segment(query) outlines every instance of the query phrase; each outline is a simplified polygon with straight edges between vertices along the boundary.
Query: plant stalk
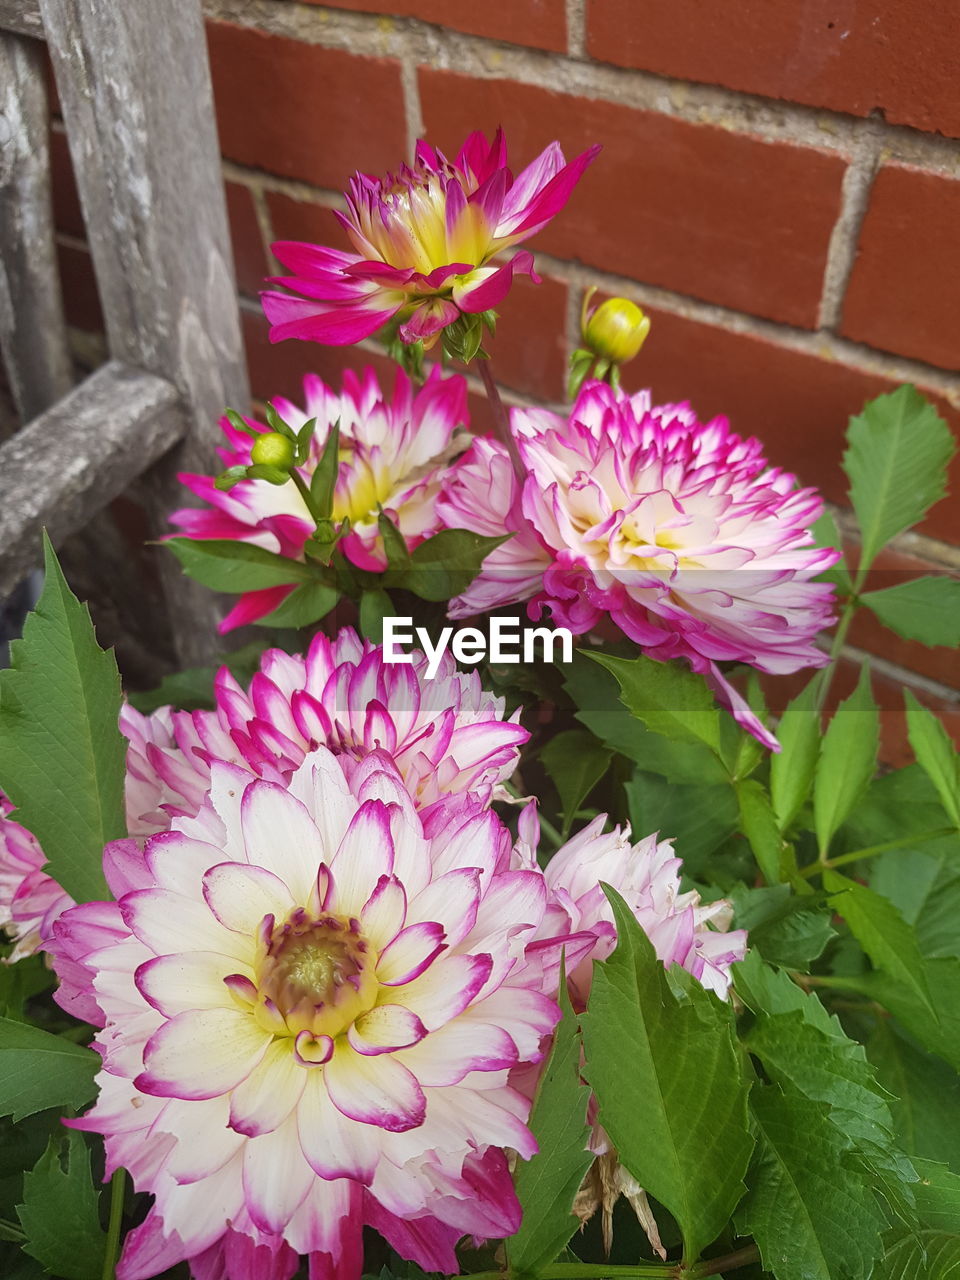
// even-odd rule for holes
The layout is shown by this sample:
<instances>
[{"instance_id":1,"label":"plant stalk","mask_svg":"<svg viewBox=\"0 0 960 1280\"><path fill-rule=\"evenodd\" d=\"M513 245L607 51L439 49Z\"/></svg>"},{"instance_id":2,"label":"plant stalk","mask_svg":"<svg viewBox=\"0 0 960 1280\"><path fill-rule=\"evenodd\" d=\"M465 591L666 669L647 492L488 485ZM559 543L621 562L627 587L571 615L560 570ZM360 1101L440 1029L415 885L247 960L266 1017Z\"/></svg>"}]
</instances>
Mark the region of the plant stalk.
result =
<instances>
[{"instance_id":1,"label":"plant stalk","mask_svg":"<svg viewBox=\"0 0 960 1280\"><path fill-rule=\"evenodd\" d=\"M114 1280L116 1264L119 1252L120 1233L122 1225L123 1209L126 1181L126 1171L122 1168L117 1168L111 1179L111 1194L109 1218L102 1276L102 1280Z\"/></svg>"},{"instance_id":2,"label":"plant stalk","mask_svg":"<svg viewBox=\"0 0 960 1280\"><path fill-rule=\"evenodd\" d=\"M820 873L824 870L863 860L889 851L956 834L956 829L952 827L944 827L913 835L901 837L893 840L847 853L834 858L825 859L809 865L800 870L800 875L807 879Z\"/></svg>"},{"instance_id":3,"label":"plant stalk","mask_svg":"<svg viewBox=\"0 0 960 1280\"><path fill-rule=\"evenodd\" d=\"M309 513L315 524L319 524L320 517L316 513L312 495L308 486L296 467L291 467L289 474L291 479L297 488L306 506Z\"/></svg>"},{"instance_id":4,"label":"plant stalk","mask_svg":"<svg viewBox=\"0 0 960 1280\"><path fill-rule=\"evenodd\" d=\"M690 1280L700 1280L704 1277L721 1276L725 1273L760 1260L759 1250L756 1245L751 1245L719 1258L705 1260L696 1264L688 1273Z\"/></svg>"},{"instance_id":5,"label":"plant stalk","mask_svg":"<svg viewBox=\"0 0 960 1280\"><path fill-rule=\"evenodd\" d=\"M477 361L481 379L492 410L497 437L504 446L510 458L517 479L521 486L526 478L526 472L515 440L510 429L508 416L492 374L489 359L481 359Z\"/></svg>"}]
</instances>

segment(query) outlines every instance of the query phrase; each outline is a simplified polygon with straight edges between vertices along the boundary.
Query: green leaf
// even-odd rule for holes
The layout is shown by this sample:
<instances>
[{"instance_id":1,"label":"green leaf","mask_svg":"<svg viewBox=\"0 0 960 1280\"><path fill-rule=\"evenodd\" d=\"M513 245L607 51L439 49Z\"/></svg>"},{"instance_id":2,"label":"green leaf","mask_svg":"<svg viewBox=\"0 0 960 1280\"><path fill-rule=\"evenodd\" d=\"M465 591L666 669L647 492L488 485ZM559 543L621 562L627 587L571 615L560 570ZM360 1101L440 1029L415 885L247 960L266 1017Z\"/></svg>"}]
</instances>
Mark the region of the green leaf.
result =
<instances>
[{"instance_id":1,"label":"green leaf","mask_svg":"<svg viewBox=\"0 0 960 1280\"><path fill-rule=\"evenodd\" d=\"M329 519L332 514L335 491L339 472L339 449L340 425L339 418L330 431L326 441L319 461L311 479L310 493L317 512L321 518Z\"/></svg>"},{"instance_id":2,"label":"green leaf","mask_svg":"<svg viewBox=\"0 0 960 1280\"><path fill-rule=\"evenodd\" d=\"M87 1048L28 1024L0 1017L0 1115L11 1115L15 1121L51 1107L78 1109L89 1102L96 1092L94 1078L101 1064L99 1055Z\"/></svg>"},{"instance_id":3,"label":"green leaf","mask_svg":"<svg viewBox=\"0 0 960 1280\"><path fill-rule=\"evenodd\" d=\"M164 545L174 552L186 574L212 590L234 594L294 583L315 581L315 575L307 564L284 557L252 544L229 539L194 540L179 537L168 540Z\"/></svg>"},{"instance_id":4,"label":"green leaf","mask_svg":"<svg viewBox=\"0 0 960 1280\"><path fill-rule=\"evenodd\" d=\"M24 1200L17 1210L27 1238L24 1250L62 1280L96 1280L103 1272L106 1238L100 1227L98 1208L99 1195L92 1181L89 1153L79 1132L69 1130L66 1135L54 1138L34 1169L24 1176Z\"/></svg>"},{"instance_id":5,"label":"green leaf","mask_svg":"<svg viewBox=\"0 0 960 1280\"><path fill-rule=\"evenodd\" d=\"M712 694L704 680L679 662L660 663L642 656L636 659L626 659L586 650L589 657L613 673L621 687L621 698L632 714L640 719L653 731L684 742L702 742L719 756L720 752L720 714Z\"/></svg>"},{"instance_id":6,"label":"green leaf","mask_svg":"<svg viewBox=\"0 0 960 1280\"><path fill-rule=\"evenodd\" d=\"M403 576L401 585L421 598L430 601L446 601L466 590L478 573L486 556L511 536L485 537L468 530L446 529L419 544L412 553L410 568Z\"/></svg>"},{"instance_id":7,"label":"green leaf","mask_svg":"<svg viewBox=\"0 0 960 1280\"><path fill-rule=\"evenodd\" d=\"M533 1275L553 1261L580 1224L571 1210L577 1191L594 1157L586 1148L590 1133L585 1114L591 1091L580 1080L581 1041L563 978L558 998L564 1015L555 1032L552 1050L537 1091L529 1125L539 1144L539 1153L530 1160L520 1163L515 1177L515 1190L524 1212L520 1230L505 1243L512 1276Z\"/></svg>"},{"instance_id":8,"label":"green leaf","mask_svg":"<svg viewBox=\"0 0 960 1280\"><path fill-rule=\"evenodd\" d=\"M778 1280L866 1280L881 1249L880 1232L886 1223L871 1185L871 1174L853 1159L851 1145L822 1104L793 1092L786 1093L776 1086L755 1086L751 1095L751 1109L759 1138L757 1154L750 1176L750 1190L736 1218L741 1231L754 1235L765 1269L773 1272Z\"/></svg>"},{"instance_id":9,"label":"green leaf","mask_svg":"<svg viewBox=\"0 0 960 1280\"><path fill-rule=\"evenodd\" d=\"M922 1231L915 1234L903 1235L895 1239L888 1247L871 1276L871 1280L960 1280L960 1236L934 1232Z\"/></svg>"},{"instance_id":10,"label":"green leaf","mask_svg":"<svg viewBox=\"0 0 960 1280\"><path fill-rule=\"evenodd\" d=\"M928 646L949 646L955 648L960 644L960 579L944 574L940 576L925 576L887 588L865 593L860 596L860 602L870 608L883 624L904 638L917 641Z\"/></svg>"},{"instance_id":11,"label":"green leaf","mask_svg":"<svg viewBox=\"0 0 960 1280\"><path fill-rule=\"evenodd\" d=\"M914 930L921 953L926 958L960 956L960 866L955 862L929 855L918 850L895 850L871 861L870 887L895 905L905 920Z\"/></svg>"},{"instance_id":12,"label":"green leaf","mask_svg":"<svg viewBox=\"0 0 960 1280\"><path fill-rule=\"evenodd\" d=\"M269 614L257 621L257 625L266 627L297 628L308 626L325 617L337 603L340 593L333 587L317 582L306 582L296 588Z\"/></svg>"},{"instance_id":13,"label":"green leaf","mask_svg":"<svg viewBox=\"0 0 960 1280\"><path fill-rule=\"evenodd\" d=\"M262 639L221 655L217 666L192 668L164 677L156 688L142 692L127 692L127 700L141 713L147 715L161 707L171 705L183 710L212 709L214 705L214 680L220 666L226 666L239 681L248 682L259 667L264 648Z\"/></svg>"},{"instance_id":14,"label":"green leaf","mask_svg":"<svg viewBox=\"0 0 960 1280\"><path fill-rule=\"evenodd\" d=\"M732 1010L677 966L667 974L637 921L617 893L607 889L616 920L618 946L607 962L595 964L589 1011L581 1018L586 1054L585 1073L598 1099L600 1118L627 1169L646 1191L674 1215L683 1233L685 1257L691 1261L722 1231L744 1190L742 1181L753 1146L747 1125L745 1082L733 1032Z\"/></svg>"},{"instance_id":15,"label":"green leaf","mask_svg":"<svg viewBox=\"0 0 960 1280\"><path fill-rule=\"evenodd\" d=\"M909 1155L947 1163L960 1169L960 1076L938 1057L919 1049L890 1017L877 1017L875 1029L866 1044L867 1054L877 1071L877 1079L893 1097L890 1103L898 1143Z\"/></svg>"},{"instance_id":16,"label":"green leaf","mask_svg":"<svg viewBox=\"0 0 960 1280\"><path fill-rule=\"evenodd\" d=\"M784 842L767 792L756 780L744 779L734 784L739 807L740 828L748 839L761 871L768 884L775 884L784 878L781 872L781 856L784 850Z\"/></svg>"},{"instance_id":17,"label":"green leaf","mask_svg":"<svg viewBox=\"0 0 960 1280\"><path fill-rule=\"evenodd\" d=\"M829 848L832 837L851 813L866 790L875 771L879 742L879 716L871 693L869 667L864 664L856 690L837 709L825 733L815 775L814 802L814 823L820 852L825 855Z\"/></svg>"},{"instance_id":18,"label":"green leaf","mask_svg":"<svg viewBox=\"0 0 960 1280\"><path fill-rule=\"evenodd\" d=\"M770 766L771 799L781 831L785 831L793 824L810 793L815 773L821 738L820 717L815 708L816 680L809 682L801 692L788 704L779 720L776 731L782 750L771 755Z\"/></svg>"},{"instance_id":19,"label":"green leaf","mask_svg":"<svg viewBox=\"0 0 960 1280\"><path fill-rule=\"evenodd\" d=\"M897 980L886 973L878 972L837 976L828 980L830 986L857 992L883 1005L927 1050L937 1054L960 1072L960 959L952 956L925 961L924 975L933 1005L932 1010L926 1001L919 997L913 985Z\"/></svg>"},{"instance_id":20,"label":"green leaf","mask_svg":"<svg viewBox=\"0 0 960 1280\"><path fill-rule=\"evenodd\" d=\"M562 836L567 837L576 813L593 788L607 772L612 753L597 742L593 735L585 731L575 729L562 732L551 739L541 754L542 761L556 788L562 804L563 816Z\"/></svg>"},{"instance_id":21,"label":"green leaf","mask_svg":"<svg viewBox=\"0 0 960 1280\"><path fill-rule=\"evenodd\" d=\"M676 785L654 774L637 771L625 785L631 824L635 832L659 831L673 838L678 856L682 857L686 874L699 874L709 857L736 829L738 812L736 798L730 786L708 786Z\"/></svg>"},{"instance_id":22,"label":"green leaf","mask_svg":"<svg viewBox=\"0 0 960 1280\"><path fill-rule=\"evenodd\" d=\"M841 552L843 548L843 540L831 511L825 510L811 528L817 547L829 547ZM843 593L848 595L853 593L853 583L843 555L830 569L822 573L820 577L837 585Z\"/></svg>"},{"instance_id":23,"label":"green leaf","mask_svg":"<svg viewBox=\"0 0 960 1280\"><path fill-rule=\"evenodd\" d=\"M916 1187L916 1198L917 1216L926 1228L960 1235L960 1177L942 1163L919 1159L913 1162L920 1179Z\"/></svg>"},{"instance_id":24,"label":"green leaf","mask_svg":"<svg viewBox=\"0 0 960 1280\"><path fill-rule=\"evenodd\" d=\"M909 740L918 762L933 783L943 805L953 824L960 829L960 758L943 724L933 712L923 706L908 689L904 689Z\"/></svg>"},{"instance_id":25,"label":"green leaf","mask_svg":"<svg viewBox=\"0 0 960 1280\"><path fill-rule=\"evenodd\" d=\"M649 730L629 712L620 698L620 686L614 674L577 652L572 663L565 666L564 688L578 709L576 718L609 747L635 762L646 772L661 774L675 783L724 784L728 782L727 771L710 749L701 743L675 742Z\"/></svg>"},{"instance_id":26,"label":"green leaf","mask_svg":"<svg viewBox=\"0 0 960 1280\"><path fill-rule=\"evenodd\" d=\"M383 622L386 617L394 615L395 609L387 592L381 589L364 590L360 600L359 613L360 629L364 637L376 644L382 644Z\"/></svg>"},{"instance_id":27,"label":"green leaf","mask_svg":"<svg viewBox=\"0 0 960 1280\"><path fill-rule=\"evenodd\" d=\"M17 808L16 818L36 836L48 860L46 870L78 902L110 898L101 865L104 844L126 835L124 792L126 744L117 727L121 700L119 675L113 653L98 648L89 614L69 590L49 540L45 539L45 585L36 609L26 620L23 637L11 646L11 669L0 673L0 775L6 792Z\"/></svg>"},{"instance_id":28,"label":"green leaf","mask_svg":"<svg viewBox=\"0 0 960 1280\"><path fill-rule=\"evenodd\" d=\"M823 886L833 895L832 906L841 915L875 967L910 989L932 1014L933 1008L924 959L920 951L915 932L892 903L872 890L830 869L823 872Z\"/></svg>"},{"instance_id":29,"label":"green leaf","mask_svg":"<svg viewBox=\"0 0 960 1280\"><path fill-rule=\"evenodd\" d=\"M769 963L807 972L811 962L819 957L828 943L836 934L831 923L832 913L823 906L824 894L796 895L787 885L753 888L738 885L728 894L735 907L735 927L748 929L751 949L755 949Z\"/></svg>"},{"instance_id":30,"label":"green leaf","mask_svg":"<svg viewBox=\"0 0 960 1280\"><path fill-rule=\"evenodd\" d=\"M850 496L862 535L861 567L870 565L881 548L897 535L920 521L931 506L946 494L946 469L956 449L951 431L935 409L913 386L905 385L868 403L860 415L851 419L843 465L850 482Z\"/></svg>"},{"instance_id":31,"label":"green leaf","mask_svg":"<svg viewBox=\"0 0 960 1280\"><path fill-rule=\"evenodd\" d=\"M389 517L381 509L378 518L378 525L380 533L383 539L389 568L393 570L407 570L411 562L406 540L403 535Z\"/></svg>"}]
</instances>

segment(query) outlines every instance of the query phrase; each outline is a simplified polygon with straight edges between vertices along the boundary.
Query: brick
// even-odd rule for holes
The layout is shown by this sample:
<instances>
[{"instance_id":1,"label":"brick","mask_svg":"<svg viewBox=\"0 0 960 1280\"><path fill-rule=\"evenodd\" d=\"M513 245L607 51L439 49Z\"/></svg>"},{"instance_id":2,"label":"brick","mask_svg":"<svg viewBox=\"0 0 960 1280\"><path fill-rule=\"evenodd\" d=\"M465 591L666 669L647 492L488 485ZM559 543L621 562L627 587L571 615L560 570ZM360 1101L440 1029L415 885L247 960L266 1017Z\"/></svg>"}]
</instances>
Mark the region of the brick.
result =
<instances>
[{"instance_id":1,"label":"brick","mask_svg":"<svg viewBox=\"0 0 960 1280\"><path fill-rule=\"evenodd\" d=\"M878 112L889 122L960 137L960 57L958 53L956 0L874 0L868 5L849 0L734 0L721 5L695 0L648 0L641 6L634 0L588 0L588 53L597 60L863 116Z\"/></svg>"},{"instance_id":2,"label":"brick","mask_svg":"<svg viewBox=\"0 0 960 1280\"><path fill-rule=\"evenodd\" d=\"M565 52L567 47L567 32L564 0L487 0L481 5L472 0L303 0L308 4L321 4L325 7L419 19L423 21L466 33L557 52Z\"/></svg>"},{"instance_id":3,"label":"brick","mask_svg":"<svg viewBox=\"0 0 960 1280\"><path fill-rule=\"evenodd\" d=\"M65 317L68 325L87 332L102 332L104 328L103 315L93 265L89 251L84 247L58 243L57 252Z\"/></svg>"},{"instance_id":4,"label":"brick","mask_svg":"<svg viewBox=\"0 0 960 1280\"><path fill-rule=\"evenodd\" d=\"M334 216L330 206L316 201L296 198L284 192L266 191L266 199L273 233L275 240L305 241L351 252L355 250L341 224ZM277 263L278 270L283 270Z\"/></svg>"},{"instance_id":5,"label":"brick","mask_svg":"<svg viewBox=\"0 0 960 1280\"><path fill-rule=\"evenodd\" d=\"M382 387L388 388L392 386L396 364L386 356L353 347L324 346L316 343L294 340L271 344L268 338L268 324L263 316L245 309L241 313L242 328L253 397L265 401L276 395L282 395L299 404L303 403L302 380L305 373L316 373L334 388L339 388L344 368L362 369L366 364L374 367Z\"/></svg>"},{"instance_id":6,"label":"brick","mask_svg":"<svg viewBox=\"0 0 960 1280\"><path fill-rule=\"evenodd\" d=\"M51 175L51 189L55 226L57 230L79 239L86 239L86 230L68 146L66 134L53 128L49 135Z\"/></svg>"},{"instance_id":7,"label":"brick","mask_svg":"<svg viewBox=\"0 0 960 1280\"><path fill-rule=\"evenodd\" d=\"M269 265L252 193L245 184L228 181L225 185L226 201L238 288L241 293L256 296L264 285L264 279L272 269Z\"/></svg>"},{"instance_id":8,"label":"brick","mask_svg":"<svg viewBox=\"0 0 960 1280\"><path fill-rule=\"evenodd\" d=\"M796 473L804 483L817 485L829 500L847 505L846 484L840 465L848 417L859 412L867 399L893 389L895 384L884 378L767 341L646 307L652 319L652 330L638 359L624 368L624 385L631 390L650 383L657 401L691 401L702 419L725 413L740 435L757 435L765 445L770 462ZM920 527L922 531L950 542L960 542L960 503L940 502ZM960 412L929 390L920 388L930 397L960 437ZM960 491L960 459L952 469L952 492Z\"/></svg>"},{"instance_id":9,"label":"brick","mask_svg":"<svg viewBox=\"0 0 960 1280\"><path fill-rule=\"evenodd\" d=\"M960 239L956 233L960 222L960 182L910 167L889 165L879 170L861 231L855 264L844 303L842 333L856 341L953 370L960 370Z\"/></svg>"},{"instance_id":10,"label":"brick","mask_svg":"<svg viewBox=\"0 0 960 1280\"><path fill-rule=\"evenodd\" d=\"M495 376L502 386L550 401L562 399L564 392L566 361L565 325L566 321L567 284L544 276L540 285L534 285L525 278L518 278L502 308L495 335L484 337L484 348L489 352Z\"/></svg>"},{"instance_id":11,"label":"brick","mask_svg":"<svg viewBox=\"0 0 960 1280\"><path fill-rule=\"evenodd\" d=\"M570 157L598 140L605 149L584 177L566 208L533 242L541 250L787 324L815 328L831 230L838 215L845 161L835 154L807 147L769 143L754 137L597 100L569 96L505 80L476 80L451 72L420 69L421 96L428 136L443 148L455 146L472 127L491 129L502 121L507 128L516 170L556 137Z\"/></svg>"},{"instance_id":12,"label":"brick","mask_svg":"<svg viewBox=\"0 0 960 1280\"><path fill-rule=\"evenodd\" d=\"M225 23L208 23L207 34L222 153L236 162L325 187L340 188L357 168L376 173L396 168L407 151L399 65L395 61L353 55Z\"/></svg>"},{"instance_id":13,"label":"brick","mask_svg":"<svg viewBox=\"0 0 960 1280\"><path fill-rule=\"evenodd\" d=\"M955 651L947 647L931 647L902 639L881 623L865 606L857 611L848 638L853 646L879 656L951 688L960 690L960 665ZM868 575L863 591L873 591L895 586L923 575L940 575L949 572L941 566L886 550L877 558ZM854 565L858 562L855 547L848 552L848 562Z\"/></svg>"}]
</instances>

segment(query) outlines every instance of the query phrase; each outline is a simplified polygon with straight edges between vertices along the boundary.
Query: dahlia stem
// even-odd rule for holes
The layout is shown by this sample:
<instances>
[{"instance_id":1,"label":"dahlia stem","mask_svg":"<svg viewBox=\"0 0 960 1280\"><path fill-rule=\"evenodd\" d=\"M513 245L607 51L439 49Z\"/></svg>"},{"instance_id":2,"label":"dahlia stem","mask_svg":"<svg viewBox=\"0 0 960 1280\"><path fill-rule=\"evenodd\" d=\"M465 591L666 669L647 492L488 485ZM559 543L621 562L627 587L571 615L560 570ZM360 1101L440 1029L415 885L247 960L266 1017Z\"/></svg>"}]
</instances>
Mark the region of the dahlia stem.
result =
<instances>
[{"instance_id":1,"label":"dahlia stem","mask_svg":"<svg viewBox=\"0 0 960 1280\"><path fill-rule=\"evenodd\" d=\"M917 834L898 838L890 841L856 850L833 858L828 858L809 865L800 870L801 877L808 878L820 874L825 870L856 862L890 851L919 843L954 835L956 828L944 827Z\"/></svg>"},{"instance_id":2,"label":"dahlia stem","mask_svg":"<svg viewBox=\"0 0 960 1280\"><path fill-rule=\"evenodd\" d=\"M509 455L518 482L522 485L526 478L526 472L515 440L510 429L508 415L491 372L489 359L480 358L477 363L487 397L492 409L496 433Z\"/></svg>"},{"instance_id":3,"label":"dahlia stem","mask_svg":"<svg viewBox=\"0 0 960 1280\"><path fill-rule=\"evenodd\" d=\"M126 1171L122 1168L117 1168L111 1178L111 1197L107 1237L102 1275L102 1280L114 1280L122 1223L126 1178Z\"/></svg>"},{"instance_id":4,"label":"dahlia stem","mask_svg":"<svg viewBox=\"0 0 960 1280\"><path fill-rule=\"evenodd\" d=\"M760 1260L760 1255L757 1246L751 1245L719 1258L709 1259L694 1265L690 1271L680 1275L688 1275L691 1280L700 1280L704 1277L721 1276L725 1273Z\"/></svg>"}]
</instances>

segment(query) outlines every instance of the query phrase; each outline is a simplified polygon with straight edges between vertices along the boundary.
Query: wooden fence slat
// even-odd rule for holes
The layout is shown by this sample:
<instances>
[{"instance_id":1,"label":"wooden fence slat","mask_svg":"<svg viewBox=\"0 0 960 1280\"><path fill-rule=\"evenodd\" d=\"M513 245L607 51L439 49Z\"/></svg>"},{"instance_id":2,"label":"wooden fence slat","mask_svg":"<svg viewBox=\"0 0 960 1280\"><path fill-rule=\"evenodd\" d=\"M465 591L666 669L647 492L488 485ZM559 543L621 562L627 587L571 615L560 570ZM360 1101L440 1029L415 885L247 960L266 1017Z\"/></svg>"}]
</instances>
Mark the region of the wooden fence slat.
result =
<instances>
[{"instance_id":1,"label":"wooden fence slat","mask_svg":"<svg viewBox=\"0 0 960 1280\"><path fill-rule=\"evenodd\" d=\"M71 390L73 377L62 307L54 237L50 185L47 97L42 47L34 41L0 31L0 303L0 349L21 420L26 423Z\"/></svg>"},{"instance_id":2,"label":"wooden fence slat","mask_svg":"<svg viewBox=\"0 0 960 1280\"><path fill-rule=\"evenodd\" d=\"M0 547L5 548L0 568L0 598L4 597L40 559L40 533L45 526L56 544L80 528L98 511L118 495L145 469L163 457L184 435L187 425L178 391L169 381L111 361L0 447L0 479L4 494L0 509Z\"/></svg>"},{"instance_id":3,"label":"wooden fence slat","mask_svg":"<svg viewBox=\"0 0 960 1280\"><path fill-rule=\"evenodd\" d=\"M38 38L43 38L43 26L39 0L0 0L0 30L7 30L23 35Z\"/></svg>"},{"instance_id":4,"label":"wooden fence slat","mask_svg":"<svg viewBox=\"0 0 960 1280\"><path fill-rule=\"evenodd\" d=\"M149 478L153 527L164 532L167 513L186 499L174 476L178 470L211 470L219 416L225 406L247 407L248 394L201 8L198 0L165 0L162 5L96 0L39 0L45 34L50 50L106 321L111 356L169 379L180 390L191 425L182 445ZM178 650L187 663L201 662L215 647L216 604L208 592L182 577L175 563L163 565L169 607L179 626Z\"/></svg>"}]
</instances>

